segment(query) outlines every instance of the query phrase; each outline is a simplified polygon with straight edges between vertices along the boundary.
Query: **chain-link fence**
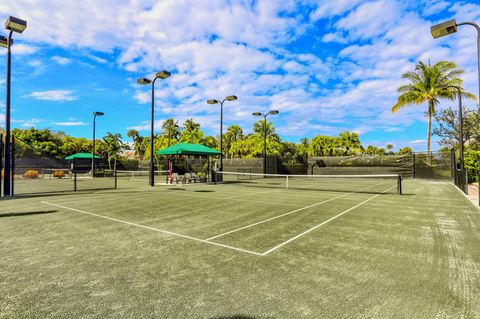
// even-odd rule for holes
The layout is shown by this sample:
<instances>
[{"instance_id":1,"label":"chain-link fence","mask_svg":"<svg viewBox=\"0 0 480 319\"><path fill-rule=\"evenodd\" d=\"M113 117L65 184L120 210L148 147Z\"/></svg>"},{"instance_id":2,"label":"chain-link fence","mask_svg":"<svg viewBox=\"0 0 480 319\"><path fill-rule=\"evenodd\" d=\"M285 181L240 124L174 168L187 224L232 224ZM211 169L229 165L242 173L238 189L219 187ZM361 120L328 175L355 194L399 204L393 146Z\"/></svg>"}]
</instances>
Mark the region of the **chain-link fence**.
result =
<instances>
[{"instance_id":1,"label":"chain-link fence","mask_svg":"<svg viewBox=\"0 0 480 319\"><path fill-rule=\"evenodd\" d=\"M76 159L72 161L57 157L53 157L38 149L31 146L18 138L13 138L12 149L12 196L52 193L60 193L81 190L111 189L116 187L116 179L113 168L103 159L97 160L96 167L98 170L94 177L91 172L91 159Z\"/></svg>"}]
</instances>

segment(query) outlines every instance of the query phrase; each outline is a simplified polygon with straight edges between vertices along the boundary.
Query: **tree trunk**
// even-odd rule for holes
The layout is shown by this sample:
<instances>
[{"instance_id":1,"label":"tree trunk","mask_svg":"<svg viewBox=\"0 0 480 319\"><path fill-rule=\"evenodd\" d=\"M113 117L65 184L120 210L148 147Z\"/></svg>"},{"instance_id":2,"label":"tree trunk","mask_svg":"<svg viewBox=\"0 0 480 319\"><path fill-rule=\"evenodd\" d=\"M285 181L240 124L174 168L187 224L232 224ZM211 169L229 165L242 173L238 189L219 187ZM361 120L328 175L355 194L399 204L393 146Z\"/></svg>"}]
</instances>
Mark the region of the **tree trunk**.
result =
<instances>
[{"instance_id":1,"label":"tree trunk","mask_svg":"<svg viewBox=\"0 0 480 319\"><path fill-rule=\"evenodd\" d=\"M427 147L427 155L428 157L430 153L431 139L431 131L432 113L432 108L433 110L432 102L429 102L428 109L428 130Z\"/></svg>"}]
</instances>

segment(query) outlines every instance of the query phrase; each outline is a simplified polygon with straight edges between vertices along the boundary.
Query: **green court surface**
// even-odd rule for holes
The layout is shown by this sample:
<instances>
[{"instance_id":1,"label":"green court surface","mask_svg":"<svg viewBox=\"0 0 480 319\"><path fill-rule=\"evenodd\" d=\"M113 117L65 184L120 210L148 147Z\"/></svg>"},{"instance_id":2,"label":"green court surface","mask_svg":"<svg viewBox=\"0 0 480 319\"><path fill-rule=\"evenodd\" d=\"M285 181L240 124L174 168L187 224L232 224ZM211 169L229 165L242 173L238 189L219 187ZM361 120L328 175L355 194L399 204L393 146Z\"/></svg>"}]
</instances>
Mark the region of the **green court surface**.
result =
<instances>
[{"instance_id":1,"label":"green court surface","mask_svg":"<svg viewBox=\"0 0 480 319\"><path fill-rule=\"evenodd\" d=\"M416 180L403 180L403 195L396 195L396 182L328 182L328 186L316 187L314 181L301 185L291 184L288 189L271 180L262 185L251 181L218 185L201 184L148 187L143 180L119 180L118 189L22 197L0 201L0 318L125 318L461 318L476 318L480 313L480 213L451 183Z\"/></svg>"}]
</instances>

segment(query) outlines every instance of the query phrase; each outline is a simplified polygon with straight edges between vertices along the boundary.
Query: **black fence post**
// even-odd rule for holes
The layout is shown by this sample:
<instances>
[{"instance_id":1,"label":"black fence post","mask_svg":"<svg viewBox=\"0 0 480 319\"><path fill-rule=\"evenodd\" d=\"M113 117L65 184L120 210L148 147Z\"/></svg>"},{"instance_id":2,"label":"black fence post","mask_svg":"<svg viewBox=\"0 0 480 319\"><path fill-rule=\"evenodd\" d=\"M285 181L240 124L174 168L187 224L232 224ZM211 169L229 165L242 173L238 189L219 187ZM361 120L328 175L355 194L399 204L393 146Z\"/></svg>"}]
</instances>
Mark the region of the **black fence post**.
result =
<instances>
[{"instance_id":1,"label":"black fence post","mask_svg":"<svg viewBox=\"0 0 480 319\"><path fill-rule=\"evenodd\" d=\"M451 177L455 184L457 184L456 171L456 162L455 151L453 147L451 150Z\"/></svg>"},{"instance_id":2,"label":"black fence post","mask_svg":"<svg viewBox=\"0 0 480 319\"><path fill-rule=\"evenodd\" d=\"M415 153L412 153L412 157L413 169L413 177L415 180L416 174L416 162Z\"/></svg>"},{"instance_id":3,"label":"black fence post","mask_svg":"<svg viewBox=\"0 0 480 319\"><path fill-rule=\"evenodd\" d=\"M3 195L2 186L3 175L2 177L3 167L3 134L0 134L0 197L4 196Z\"/></svg>"},{"instance_id":4,"label":"black fence post","mask_svg":"<svg viewBox=\"0 0 480 319\"><path fill-rule=\"evenodd\" d=\"M16 144L14 135L12 135L11 152L11 174L12 172L11 179L11 195L13 198L14 194L15 176L15 157L16 149L15 144Z\"/></svg>"}]
</instances>

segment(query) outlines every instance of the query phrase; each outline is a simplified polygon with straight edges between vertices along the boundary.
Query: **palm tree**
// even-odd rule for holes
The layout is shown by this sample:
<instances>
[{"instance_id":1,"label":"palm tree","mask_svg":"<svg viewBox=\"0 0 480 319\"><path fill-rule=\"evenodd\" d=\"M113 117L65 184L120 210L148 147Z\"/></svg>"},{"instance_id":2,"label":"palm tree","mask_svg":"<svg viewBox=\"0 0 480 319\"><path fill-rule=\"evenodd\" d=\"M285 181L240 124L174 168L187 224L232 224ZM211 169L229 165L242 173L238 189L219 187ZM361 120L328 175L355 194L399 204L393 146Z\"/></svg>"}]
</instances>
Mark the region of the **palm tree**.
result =
<instances>
[{"instance_id":1,"label":"palm tree","mask_svg":"<svg viewBox=\"0 0 480 319\"><path fill-rule=\"evenodd\" d=\"M232 144L244 138L243 137L243 132L242 128L238 125L231 125L227 130L223 137L223 142L226 155L230 154L233 160Z\"/></svg>"},{"instance_id":2,"label":"palm tree","mask_svg":"<svg viewBox=\"0 0 480 319\"><path fill-rule=\"evenodd\" d=\"M134 129L132 129L127 132L127 136L131 138L132 138L133 142L134 150L137 157L141 160L143 160L145 152L145 148L143 142L144 138L140 136L138 131Z\"/></svg>"},{"instance_id":3,"label":"palm tree","mask_svg":"<svg viewBox=\"0 0 480 319\"><path fill-rule=\"evenodd\" d=\"M168 139L167 144L167 146L171 146L170 145L171 140L178 140L180 133L178 123L178 121L176 121L172 118L169 118L162 123L162 127L164 130L163 135L164 133L164 137Z\"/></svg>"},{"instance_id":4,"label":"palm tree","mask_svg":"<svg viewBox=\"0 0 480 319\"><path fill-rule=\"evenodd\" d=\"M127 145L123 143L121 139L123 137L119 134L118 133L114 134L110 133L112 132L107 132L107 136L103 137L103 141L105 144L105 148L108 155L109 170L110 169L111 171L111 161L112 157L116 161L120 152L123 150L127 149Z\"/></svg>"},{"instance_id":5,"label":"palm tree","mask_svg":"<svg viewBox=\"0 0 480 319\"><path fill-rule=\"evenodd\" d=\"M420 61L416 66L414 71L403 73L402 78L407 79L409 83L398 88L399 97L396 103L392 108L392 112L396 112L405 107L411 105L420 105L427 102L428 106L427 110L428 124L428 133L427 152L430 153L431 137L431 127L432 117L441 99L454 100L457 94L457 89L445 86L454 86L461 87L463 81L459 76L463 74L463 70L457 68L455 63L447 61L440 61L433 65ZM462 96L472 99L477 99L474 95L463 91Z\"/></svg>"}]
</instances>

